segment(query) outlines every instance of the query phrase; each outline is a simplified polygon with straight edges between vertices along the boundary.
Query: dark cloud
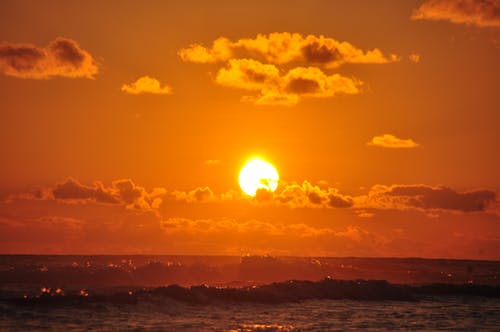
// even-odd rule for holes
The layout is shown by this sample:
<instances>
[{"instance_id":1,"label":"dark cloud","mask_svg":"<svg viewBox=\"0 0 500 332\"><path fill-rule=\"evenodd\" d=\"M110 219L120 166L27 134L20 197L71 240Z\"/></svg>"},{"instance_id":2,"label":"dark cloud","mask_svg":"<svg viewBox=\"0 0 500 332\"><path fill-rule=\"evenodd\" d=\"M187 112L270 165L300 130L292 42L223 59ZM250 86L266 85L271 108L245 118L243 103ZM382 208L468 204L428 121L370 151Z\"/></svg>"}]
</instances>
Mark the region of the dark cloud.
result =
<instances>
[{"instance_id":1,"label":"dark cloud","mask_svg":"<svg viewBox=\"0 0 500 332\"><path fill-rule=\"evenodd\" d=\"M287 92L289 92L297 94L313 94L317 92L320 88L320 86L318 82L312 79L298 78L296 78L289 81L286 88Z\"/></svg>"},{"instance_id":2,"label":"dark cloud","mask_svg":"<svg viewBox=\"0 0 500 332\"><path fill-rule=\"evenodd\" d=\"M52 192L54 199L69 200L93 200L101 203L118 204L119 202L111 193L106 191L103 187L102 183L96 182L93 187L86 186L73 179L69 179L63 183L58 184L53 188Z\"/></svg>"},{"instance_id":3,"label":"dark cloud","mask_svg":"<svg viewBox=\"0 0 500 332\"><path fill-rule=\"evenodd\" d=\"M475 25L481 27L500 27L500 1L496 0L425 0L418 8L413 11L411 18L417 20L443 20L458 24Z\"/></svg>"},{"instance_id":4,"label":"dark cloud","mask_svg":"<svg viewBox=\"0 0 500 332\"><path fill-rule=\"evenodd\" d=\"M329 206L336 208L348 208L353 206L353 201L351 197L342 195L335 193L336 194L331 193L328 197L328 202Z\"/></svg>"},{"instance_id":5,"label":"dark cloud","mask_svg":"<svg viewBox=\"0 0 500 332\"><path fill-rule=\"evenodd\" d=\"M404 210L413 209L431 212L437 210L460 212L486 212L491 205L496 202L496 193L488 190L481 190L461 192L442 186L432 186L420 184L414 185L395 185L391 186L377 185L373 186L367 195L359 196L355 197L355 207L362 209L387 209Z\"/></svg>"},{"instance_id":6,"label":"dark cloud","mask_svg":"<svg viewBox=\"0 0 500 332\"><path fill-rule=\"evenodd\" d=\"M308 62L317 63L327 63L337 61L342 59L342 55L336 47L323 44L317 41L314 41L304 45L301 50L304 57Z\"/></svg>"},{"instance_id":7,"label":"dark cloud","mask_svg":"<svg viewBox=\"0 0 500 332\"><path fill-rule=\"evenodd\" d=\"M6 68L11 68L15 72L27 72L31 71L35 67L37 63L41 61L45 56L43 52L35 47L27 46L17 46L6 44L2 44L0 47L0 61L1 67L5 72Z\"/></svg>"},{"instance_id":8,"label":"dark cloud","mask_svg":"<svg viewBox=\"0 0 500 332\"><path fill-rule=\"evenodd\" d=\"M157 211L164 195L166 194L165 188L154 188L151 192L146 191L143 187L135 185L133 181L129 179L122 179L113 181L111 187L105 187L101 182L96 181L93 186L86 186L73 179L69 179L64 182L55 186L52 190L53 198L57 200L76 201L92 201L100 203L125 205L128 209L139 211Z\"/></svg>"},{"instance_id":9,"label":"dark cloud","mask_svg":"<svg viewBox=\"0 0 500 332\"><path fill-rule=\"evenodd\" d=\"M65 38L58 38L45 47L40 47L29 44L22 44L4 43L0 44L0 71L6 75L20 78L35 79L46 79L58 76L74 78L81 77L90 78L94 78L98 71L96 63L92 56L78 45L75 41Z\"/></svg>"},{"instance_id":10,"label":"dark cloud","mask_svg":"<svg viewBox=\"0 0 500 332\"><path fill-rule=\"evenodd\" d=\"M409 204L419 208L428 209L434 209L455 210L465 212L484 211L488 206L496 200L496 194L491 191L485 190L465 192L458 192L452 189L445 187L432 187L421 185L413 186L394 186L388 193L388 195L397 196L404 196L411 197Z\"/></svg>"},{"instance_id":11,"label":"dark cloud","mask_svg":"<svg viewBox=\"0 0 500 332\"><path fill-rule=\"evenodd\" d=\"M71 40L59 38L52 42L49 46L50 51L53 53L55 58L62 64L70 64L77 68L82 65L85 58L85 53L79 47L77 43Z\"/></svg>"}]
</instances>

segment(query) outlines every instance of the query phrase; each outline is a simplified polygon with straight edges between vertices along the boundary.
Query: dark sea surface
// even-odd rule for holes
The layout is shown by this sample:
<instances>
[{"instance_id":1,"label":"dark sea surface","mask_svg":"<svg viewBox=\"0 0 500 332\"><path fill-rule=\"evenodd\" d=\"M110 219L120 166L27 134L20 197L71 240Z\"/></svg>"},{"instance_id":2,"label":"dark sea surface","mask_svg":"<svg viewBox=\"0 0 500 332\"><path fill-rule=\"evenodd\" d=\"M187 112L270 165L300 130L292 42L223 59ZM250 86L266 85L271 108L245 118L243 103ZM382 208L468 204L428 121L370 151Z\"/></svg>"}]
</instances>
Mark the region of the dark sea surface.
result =
<instances>
[{"instance_id":1,"label":"dark sea surface","mask_svg":"<svg viewBox=\"0 0 500 332\"><path fill-rule=\"evenodd\" d=\"M0 255L0 331L272 331L391 331L395 330L450 331L500 331L500 262L488 261L419 259L415 258L349 258L244 256L240 257L166 256L34 256Z\"/></svg>"}]
</instances>

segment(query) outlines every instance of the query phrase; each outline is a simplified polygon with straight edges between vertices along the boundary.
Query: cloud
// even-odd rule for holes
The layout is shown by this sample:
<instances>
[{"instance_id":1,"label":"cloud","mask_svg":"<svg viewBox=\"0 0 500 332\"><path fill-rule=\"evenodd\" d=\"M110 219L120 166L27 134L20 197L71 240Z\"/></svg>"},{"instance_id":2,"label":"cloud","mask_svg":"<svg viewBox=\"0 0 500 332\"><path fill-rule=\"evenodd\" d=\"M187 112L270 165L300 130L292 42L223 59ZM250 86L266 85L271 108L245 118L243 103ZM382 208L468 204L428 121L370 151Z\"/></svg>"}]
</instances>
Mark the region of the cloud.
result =
<instances>
[{"instance_id":1,"label":"cloud","mask_svg":"<svg viewBox=\"0 0 500 332\"><path fill-rule=\"evenodd\" d=\"M360 87L364 84L359 79L343 76L339 74L328 74L319 68L331 69L347 63L368 64L366 63L378 64L399 61L400 57L393 54L386 55L376 48L364 51L347 42L340 42L328 37L285 32L277 32L268 34L259 34L253 38L243 38L233 41L223 37L216 39L210 48L199 44L193 44L186 48L179 50L178 54L183 61L198 63L209 63L226 62L225 66L219 69L216 75L215 82L223 86L257 92L257 95L244 96L240 99L245 102L251 102L256 105L274 105L291 106L296 104L304 97L333 97L344 94L352 95L361 93Z\"/></svg>"},{"instance_id":2,"label":"cloud","mask_svg":"<svg viewBox=\"0 0 500 332\"><path fill-rule=\"evenodd\" d=\"M217 165L221 163L221 160L215 159L209 159L204 161L204 164L208 166Z\"/></svg>"},{"instance_id":3,"label":"cloud","mask_svg":"<svg viewBox=\"0 0 500 332\"><path fill-rule=\"evenodd\" d=\"M288 207L293 209L298 208L348 208L353 206L353 199L351 196L342 194L338 189L324 185L322 186L314 185L307 181L300 184L296 183L287 183L281 182L277 190L273 192L262 189L257 190L255 197L251 197L244 195L237 191L232 190L228 192L220 194L215 194L209 187L199 187L189 191L175 191L171 192L167 195L167 199L184 202L191 203L220 202L247 202L257 205L268 205Z\"/></svg>"},{"instance_id":4,"label":"cloud","mask_svg":"<svg viewBox=\"0 0 500 332\"><path fill-rule=\"evenodd\" d=\"M210 49L199 44L192 44L187 48L181 49L178 53L183 61L202 63L210 63L228 60L232 58L259 58L273 64L282 64L294 62L300 62L328 67L336 67L345 63L387 63L400 60L396 55L385 55L377 48L368 51L364 51L347 42L340 42L332 38L322 36L310 35L304 36L298 33L280 32L266 34L259 34L253 38L243 38L233 42L223 37L216 39Z\"/></svg>"},{"instance_id":5,"label":"cloud","mask_svg":"<svg viewBox=\"0 0 500 332\"><path fill-rule=\"evenodd\" d=\"M332 97L344 94L357 94L361 92L360 88L363 83L357 79L345 77L338 74L328 75L324 73L321 69L314 67L297 67L290 70L285 75L281 75L279 70L274 64L264 64L258 61L251 59L231 59L226 67L219 70L215 81L222 86L237 88L250 91L258 91L258 96L245 96L242 100L252 102L257 105L283 105L287 106L297 104L301 97Z\"/></svg>"},{"instance_id":6,"label":"cloud","mask_svg":"<svg viewBox=\"0 0 500 332\"><path fill-rule=\"evenodd\" d=\"M442 186L431 186L419 184L417 185L397 185L389 186L377 185L372 187L367 196L360 196L356 197L354 206L358 208L385 209L395 209L400 210L415 209L423 211L430 210L443 210L459 212L484 212L492 204L496 202L496 193L488 190L482 190L463 192L458 192L452 189Z\"/></svg>"},{"instance_id":7,"label":"cloud","mask_svg":"<svg viewBox=\"0 0 500 332\"><path fill-rule=\"evenodd\" d=\"M178 191L174 191L169 194L175 200L187 202L189 203L198 202L198 203L212 201L217 199L214 194L210 188L205 186L206 187L199 187L195 189L188 192Z\"/></svg>"},{"instance_id":8,"label":"cloud","mask_svg":"<svg viewBox=\"0 0 500 332\"><path fill-rule=\"evenodd\" d=\"M172 89L170 86L166 85L162 87L160 83L157 79L148 76L144 76L139 78L134 82L129 84L124 84L121 89L124 92L130 94L160 94L164 95L168 94L172 94Z\"/></svg>"},{"instance_id":9,"label":"cloud","mask_svg":"<svg viewBox=\"0 0 500 332\"><path fill-rule=\"evenodd\" d=\"M347 208L353 205L352 197L340 193L338 189L328 186L321 188L317 185L314 185L307 181L305 181L301 184L294 183L285 185L277 192L273 193L272 198L274 202L288 206L292 208Z\"/></svg>"},{"instance_id":10,"label":"cloud","mask_svg":"<svg viewBox=\"0 0 500 332\"><path fill-rule=\"evenodd\" d=\"M130 179L114 180L109 187L97 180L91 187L71 178L52 187L34 190L27 193L12 194L0 203L12 204L16 201L40 201L49 200L77 204L97 203L99 205L111 205L122 206L129 210L137 212L152 212L161 219L160 209L164 200L192 204L208 203L223 204L240 203L266 207L284 207L292 209L352 209L353 213L361 217L372 217L377 210L414 210L432 214L444 211L457 213L484 212L498 214L499 204L496 193L490 190L476 190L461 192L447 187L416 184L375 185L369 189L367 193L354 196L346 194L322 181L314 184L308 181L288 183L281 181L276 191L258 190L255 197L249 197L236 190L216 194L208 186L201 186L189 191L169 191L160 187L148 191L143 187L137 185ZM227 207L235 208L241 205L227 205Z\"/></svg>"},{"instance_id":11,"label":"cloud","mask_svg":"<svg viewBox=\"0 0 500 332\"><path fill-rule=\"evenodd\" d=\"M418 54L410 54L408 58L411 62L418 63L420 62L421 56Z\"/></svg>"},{"instance_id":12,"label":"cloud","mask_svg":"<svg viewBox=\"0 0 500 332\"><path fill-rule=\"evenodd\" d=\"M243 195L236 191L216 195L209 187L200 187L187 192L177 191L172 192L168 195L168 199L190 203L219 202L217 203L244 202L257 206L286 207L292 209L351 209L358 217L367 218L373 217L377 210L413 210L423 212L430 216L439 212L467 213L476 212L498 213L498 204L496 192L485 190L461 192L442 186L434 186L422 184L415 184L407 185L399 184L390 186L382 185L375 185L365 194L354 196L343 193L337 188L330 186L322 181L315 184L305 181L301 183L287 183L281 182L276 191L258 190L255 197L250 197Z\"/></svg>"},{"instance_id":13,"label":"cloud","mask_svg":"<svg viewBox=\"0 0 500 332\"><path fill-rule=\"evenodd\" d=\"M227 218L217 219L199 219L177 218L169 218L161 222L164 231L168 234L189 234L193 235L210 234L225 234L228 239L232 237L228 234L248 236L252 234L258 237L267 237L271 236L276 237L303 238L314 238L326 236L332 238L343 238L358 242L371 233L358 227L349 226L342 230L337 230L330 228L323 228L313 227L302 223L298 224L278 224L261 221L253 219L244 221Z\"/></svg>"},{"instance_id":14,"label":"cloud","mask_svg":"<svg viewBox=\"0 0 500 332\"><path fill-rule=\"evenodd\" d=\"M279 71L277 67L271 64L264 64L258 61L251 59L230 59L227 67L219 70L215 79L217 83L224 86L238 88L248 90L252 90L261 91L278 84L280 77Z\"/></svg>"},{"instance_id":15,"label":"cloud","mask_svg":"<svg viewBox=\"0 0 500 332\"><path fill-rule=\"evenodd\" d=\"M232 55L231 47L232 43L227 38L221 37L214 41L211 48L207 48L199 44L193 44L186 48L179 50L178 53L182 60L187 62L202 63L211 63L215 62L228 60Z\"/></svg>"},{"instance_id":16,"label":"cloud","mask_svg":"<svg viewBox=\"0 0 500 332\"><path fill-rule=\"evenodd\" d=\"M151 192L147 192L144 188L136 185L129 179L122 179L113 181L111 187L105 187L102 182L96 181L93 186L86 186L73 179L69 179L64 182L56 185L52 190L53 199L77 203L90 201L107 204L117 204L126 206L129 209L139 211L156 211L159 207L166 192L165 188L154 188Z\"/></svg>"},{"instance_id":17,"label":"cloud","mask_svg":"<svg viewBox=\"0 0 500 332\"><path fill-rule=\"evenodd\" d=\"M345 255L353 254L353 251L373 252L373 246L385 242L381 237L357 226L349 226L341 228L316 227L301 223L272 223L254 219L246 220L239 220L227 218L212 219L168 218L161 223L165 233L177 242L186 244L188 246L197 246L198 253L200 250L230 254L255 253L260 252L287 255L318 255L318 253Z\"/></svg>"},{"instance_id":18,"label":"cloud","mask_svg":"<svg viewBox=\"0 0 500 332\"><path fill-rule=\"evenodd\" d=\"M98 68L96 62L90 54L79 46L76 42L70 39L60 37L49 43L47 47L40 47L30 44L24 44L4 43L0 44L0 71L9 76L28 79L47 79L59 76L73 78L86 78L93 79L98 72Z\"/></svg>"},{"instance_id":19,"label":"cloud","mask_svg":"<svg viewBox=\"0 0 500 332\"><path fill-rule=\"evenodd\" d=\"M443 20L458 24L474 25L480 27L500 27L500 2L497 0L426 0L416 9L412 12L411 19L418 20Z\"/></svg>"},{"instance_id":20,"label":"cloud","mask_svg":"<svg viewBox=\"0 0 500 332\"><path fill-rule=\"evenodd\" d=\"M367 145L380 147L387 148L395 148L393 149L402 148L414 148L420 146L420 145L411 139L402 139L390 134L383 134L385 135L374 136L371 141L367 143Z\"/></svg>"}]
</instances>

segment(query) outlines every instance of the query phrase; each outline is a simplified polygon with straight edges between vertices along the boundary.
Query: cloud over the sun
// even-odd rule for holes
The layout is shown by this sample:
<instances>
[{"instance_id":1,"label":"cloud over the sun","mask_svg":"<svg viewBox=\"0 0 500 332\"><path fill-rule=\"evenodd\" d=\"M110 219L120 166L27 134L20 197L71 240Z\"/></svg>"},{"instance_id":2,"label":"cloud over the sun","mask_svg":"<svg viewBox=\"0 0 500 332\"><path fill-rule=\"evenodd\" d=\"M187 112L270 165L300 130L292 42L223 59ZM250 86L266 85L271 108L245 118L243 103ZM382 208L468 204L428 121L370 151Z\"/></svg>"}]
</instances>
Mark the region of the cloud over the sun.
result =
<instances>
[{"instance_id":1,"label":"cloud over the sun","mask_svg":"<svg viewBox=\"0 0 500 332\"><path fill-rule=\"evenodd\" d=\"M425 212L452 212L456 213L483 212L496 212L498 205L497 194L490 190L473 190L461 192L448 187L417 184L374 185L365 194L350 195L322 181L315 184L308 181L287 183L282 182L275 192L258 190L255 197L247 196L237 190L220 193L215 193L210 187L202 186L186 191L175 190L167 192L166 188L158 187L149 191L128 179L114 180L109 187L97 180L91 187L73 179L69 179L52 187L41 189L28 193L11 195L2 202L9 203L17 201L37 201L52 200L74 204L83 203L94 203L113 206L122 206L131 211L142 212L152 212L161 219L161 211L165 212L164 207L174 202L181 202L185 204L229 204L250 204L250 206L285 207L292 209L352 209L356 214L363 213L372 214L379 210L413 210Z\"/></svg>"},{"instance_id":2,"label":"cloud over the sun","mask_svg":"<svg viewBox=\"0 0 500 332\"><path fill-rule=\"evenodd\" d=\"M259 191L256 197L245 196L238 190L216 194L212 189L203 186L187 191L167 191L163 188L148 190L129 179L115 180L108 186L99 180L88 186L72 178L61 183L24 194L12 195L0 202L0 249L6 252L31 253L34 249L49 253L110 253L151 253L170 252L222 254L265 253L289 255L367 255L379 252L385 255L401 254L414 255L421 246L430 246L428 252L441 255L447 252L434 245L433 229L457 223L464 227L475 227L474 223L483 220L489 225L498 221L498 206L497 194L489 190L458 191L451 188L421 184L405 185L375 185L362 194L350 195L324 182L281 183L276 192ZM461 244L483 235L473 234L467 235L465 230L461 230L462 234L457 240L458 249L473 255L478 246L487 246L479 242L464 248ZM422 241L421 234L411 234L412 220L424 220L430 238ZM399 239L392 240L391 230L379 222L392 215L396 216L392 222ZM487 254L495 259L499 256L494 250ZM486 248L496 248L494 240Z\"/></svg>"},{"instance_id":3,"label":"cloud over the sun","mask_svg":"<svg viewBox=\"0 0 500 332\"><path fill-rule=\"evenodd\" d=\"M135 95L140 94L158 94L163 95L172 94L172 88L166 84L162 87L160 82L156 79L146 75L139 78L134 82L127 84L122 84L121 90L126 93Z\"/></svg>"},{"instance_id":4,"label":"cloud over the sun","mask_svg":"<svg viewBox=\"0 0 500 332\"><path fill-rule=\"evenodd\" d=\"M480 27L500 27L500 1L496 0L426 0L417 8L412 13L411 18L415 20L440 20L447 21L458 24L474 25Z\"/></svg>"},{"instance_id":5,"label":"cloud over the sun","mask_svg":"<svg viewBox=\"0 0 500 332\"><path fill-rule=\"evenodd\" d=\"M413 148L421 146L412 139L402 139L390 134L382 134L384 135L374 136L371 141L366 144L370 146L375 146L379 147L397 149L404 149Z\"/></svg>"},{"instance_id":6,"label":"cloud over the sun","mask_svg":"<svg viewBox=\"0 0 500 332\"><path fill-rule=\"evenodd\" d=\"M356 78L328 72L346 63L363 64L371 63L378 64L399 61L400 57L393 54L388 55L376 48L369 50L363 50L347 42L340 42L329 37L310 35L304 36L298 33L276 32L265 35L259 34L253 38L244 38L234 41L221 37L215 40L210 48L199 44L194 44L178 51L182 61L198 63L213 63L224 62L224 66L218 70L215 76L215 82L226 87L255 91L256 95L244 95L240 100L260 105L280 105L289 106L297 104L303 97L333 97L341 95L354 95L362 92L363 82Z\"/></svg>"},{"instance_id":7,"label":"cloud over the sun","mask_svg":"<svg viewBox=\"0 0 500 332\"><path fill-rule=\"evenodd\" d=\"M217 195L209 187L200 187L187 192L177 191L169 193L165 198L190 203L204 203L209 202L227 204L234 202L247 202L256 206L285 207L292 209L353 209L355 214L367 217L372 216L378 210L397 210L401 211L412 210L428 213L451 212L455 213L488 212L498 213L495 206L498 202L496 192L489 190L474 190L462 192L443 186L435 186L423 184L416 184L406 185L400 184L388 186L384 185L374 185L365 194L351 195L342 192L338 189L323 182L316 184L306 181L299 183L282 183L274 193L263 189L258 190L255 197L249 197L234 191Z\"/></svg>"},{"instance_id":8,"label":"cloud over the sun","mask_svg":"<svg viewBox=\"0 0 500 332\"><path fill-rule=\"evenodd\" d=\"M86 78L93 79L98 72L98 68L96 62L89 52L80 47L76 41L70 39L59 37L44 47L41 47L30 44L23 44L9 43L5 42L0 44L0 70L3 74L19 78L32 79L46 79L59 76L73 78Z\"/></svg>"}]
</instances>

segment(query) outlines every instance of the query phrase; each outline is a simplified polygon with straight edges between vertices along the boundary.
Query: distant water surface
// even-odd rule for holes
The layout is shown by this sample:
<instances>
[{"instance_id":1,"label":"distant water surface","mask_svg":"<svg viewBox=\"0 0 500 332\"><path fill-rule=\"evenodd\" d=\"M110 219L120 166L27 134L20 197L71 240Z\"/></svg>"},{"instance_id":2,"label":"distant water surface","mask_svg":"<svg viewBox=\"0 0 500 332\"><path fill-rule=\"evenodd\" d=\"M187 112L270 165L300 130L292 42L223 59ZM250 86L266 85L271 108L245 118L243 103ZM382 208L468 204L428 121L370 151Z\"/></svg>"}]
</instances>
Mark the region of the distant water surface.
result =
<instances>
[{"instance_id":1,"label":"distant water surface","mask_svg":"<svg viewBox=\"0 0 500 332\"><path fill-rule=\"evenodd\" d=\"M0 331L262 331L393 331L398 330L445 331L500 331L500 299L498 295L500 280L500 261L491 261L403 258L356 258L247 256L243 257L187 256L88 256L0 255ZM445 286L488 285L497 295L490 297L463 295L424 295L416 301L379 300L375 301L318 299L279 303L219 302L197 303L179 302L168 296L138 296L135 303L82 301L66 305L63 297L52 305L16 303L17 299L30 299L42 293L49 297L74 292L83 294L113 294L138 289L176 284L187 286L205 284L221 287L235 287L259 285L286 280L324 280L386 279L393 284L414 285L437 283Z\"/></svg>"}]
</instances>

